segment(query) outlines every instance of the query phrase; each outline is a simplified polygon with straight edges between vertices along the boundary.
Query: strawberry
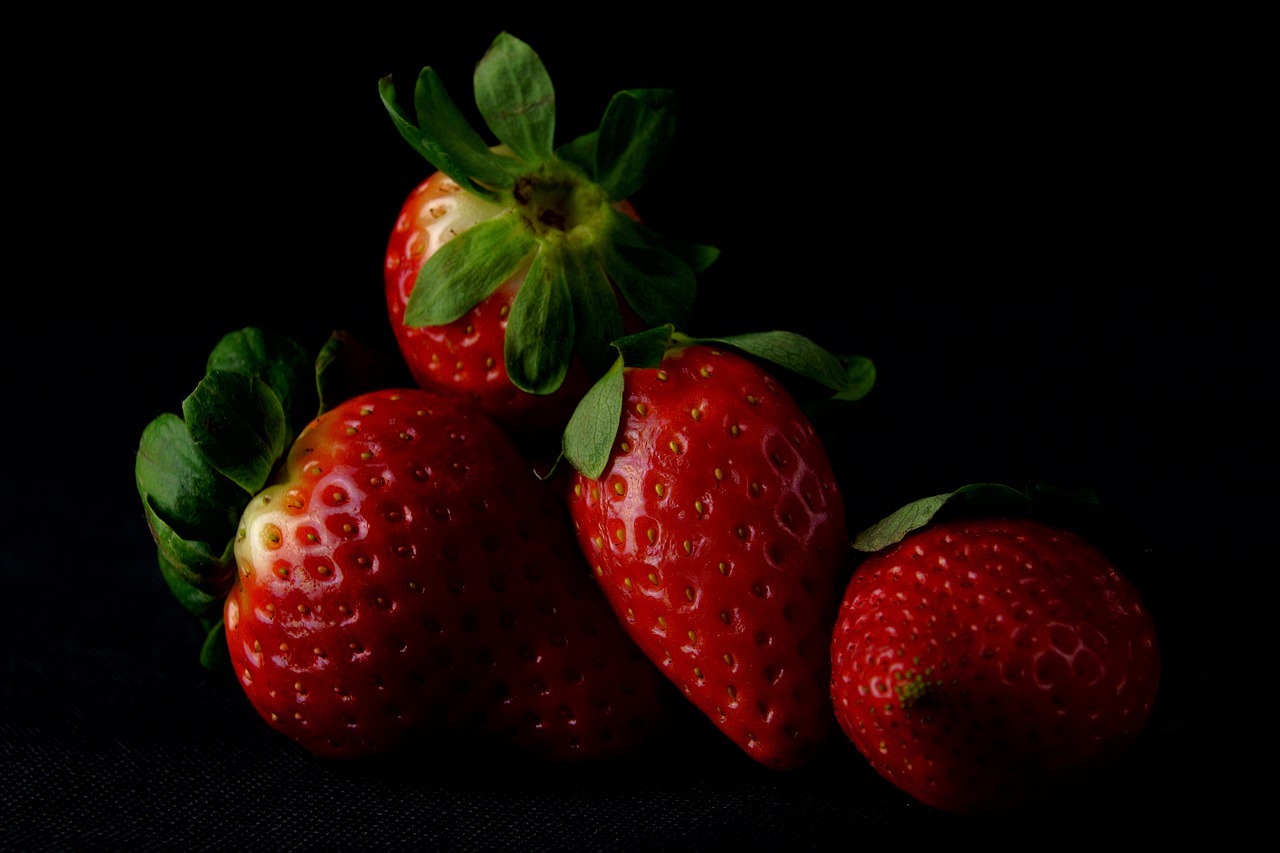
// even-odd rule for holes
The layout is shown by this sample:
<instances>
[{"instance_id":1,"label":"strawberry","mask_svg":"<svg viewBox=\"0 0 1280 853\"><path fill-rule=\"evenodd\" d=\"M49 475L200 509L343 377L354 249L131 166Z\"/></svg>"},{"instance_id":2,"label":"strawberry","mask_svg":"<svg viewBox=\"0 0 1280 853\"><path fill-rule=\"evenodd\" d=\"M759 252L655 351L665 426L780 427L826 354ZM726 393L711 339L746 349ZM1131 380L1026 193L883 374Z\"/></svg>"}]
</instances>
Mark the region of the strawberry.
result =
<instances>
[{"instance_id":1,"label":"strawberry","mask_svg":"<svg viewBox=\"0 0 1280 853\"><path fill-rule=\"evenodd\" d=\"M822 442L790 393L756 362L729 349L728 344L758 353L772 352L789 364L815 357L834 385L854 397L866 393L870 363L859 362L856 376L803 338L782 333L704 341L677 334L668 327L620 341L623 356L586 398L565 433L565 455L574 465L568 501L580 544L611 604L634 640L695 705L750 756L767 766L789 770L811 760L835 728L829 699L827 650L839 592L838 580L850 554L843 499Z\"/></svg>"},{"instance_id":2,"label":"strawberry","mask_svg":"<svg viewBox=\"0 0 1280 853\"><path fill-rule=\"evenodd\" d=\"M1161 670L1154 623L1136 588L1100 549L1068 527L1025 516L1040 513L1047 499L1064 505L1061 494L1044 488L1024 494L996 485L978 485L912 504L858 538L857 548L874 552L856 569L843 598L831 646L833 702L842 730L883 777L924 804L955 813L1000 812L1031 806L1097 779L1139 735L1152 711Z\"/></svg>"},{"instance_id":3,"label":"strawberry","mask_svg":"<svg viewBox=\"0 0 1280 853\"><path fill-rule=\"evenodd\" d=\"M598 130L555 148L555 99L553 85L538 55L525 43L504 32L497 37L475 70L476 105L499 144L491 147L467 123L430 66L420 72L413 98L416 121L399 105L391 77L380 80L380 94L397 130L437 171L415 188L404 204L388 242L384 277L389 316L405 361L421 387L474 397L480 409L513 431L560 432L579 398L612 361L610 343L628 331L623 319L634 316L636 328L687 321L694 300L695 276L715 259L716 250L665 239L642 225L627 199L647 181L668 151L674 129L675 96L667 90L627 90L612 97Z\"/></svg>"},{"instance_id":4,"label":"strawberry","mask_svg":"<svg viewBox=\"0 0 1280 853\"><path fill-rule=\"evenodd\" d=\"M474 225L501 214L502 208L464 190L445 173L436 171L409 195L393 230L386 250L385 277L387 308L398 346L417 384L422 388L471 397L479 408L505 426L542 436L562 429L577 402L593 382L581 358L572 358L562 384L548 395L527 394L509 380L504 355L508 318L527 271L519 270L458 319L438 325L413 326L404 320L422 266L445 242ZM638 330L637 321L633 319L623 329ZM635 318L624 304L624 317Z\"/></svg>"},{"instance_id":5,"label":"strawberry","mask_svg":"<svg viewBox=\"0 0 1280 853\"><path fill-rule=\"evenodd\" d=\"M507 434L465 400L416 389L366 391L321 413L303 428L278 470L247 504L235 532L230 573L189 565L172 574L204 581L199 593L222 610L227 656L249 702L271 726L316 755L347 759L395 753L455 734L478 733L536 756L562 761L604 758L635 750L663 720L663 679L627 638L582 564L562 502L532 472ZM257 386L267 404L278 396L251 374L212 369L184 412L198 453L244 487L275 466L261 456L252 476L227 464L234 451L218 444L233 432L234 395L220 393L220 387ZM183 563L166 532L177 528L148 487L164 464L145 435L138 478L164 563Z\"/></svg>"}]
</instances>

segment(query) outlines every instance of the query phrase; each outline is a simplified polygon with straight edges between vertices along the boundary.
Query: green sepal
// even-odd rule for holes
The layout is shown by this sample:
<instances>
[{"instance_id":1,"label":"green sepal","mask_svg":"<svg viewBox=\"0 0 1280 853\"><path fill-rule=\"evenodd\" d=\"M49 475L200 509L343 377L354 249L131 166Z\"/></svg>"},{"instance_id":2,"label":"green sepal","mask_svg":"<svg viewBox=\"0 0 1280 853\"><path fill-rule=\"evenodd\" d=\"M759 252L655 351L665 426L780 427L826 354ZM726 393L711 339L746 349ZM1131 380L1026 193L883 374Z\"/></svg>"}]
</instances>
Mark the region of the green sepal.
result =
<instances>
[{"instance_id":1,"label":"green sepal","mask_svg":"<svg viewBox=\"0 0 1280 853\"><path fill-rule=\"evenodd\" d=\"M173 530L182 539L204 541L221 541L231 536L250 494L220 473L205 459L181 418L171 413L165 413L152 420L144 429L135 459L135 485L147 511L164 520L165 527Z\"/></svg>"},{"instance_id":2,"label":"green sepal","mask_svg":"<svg viewBox=\"0 0 1280 853\"><path fill-rule=\"evenodd\" d=\"M562 442L563 456L583 475L593 479L600 478L611 452L613 441L620 426L624 392L623 362L619 357L602 377L589 389L575 409L563 433Z\"/></svg>"},{"instance_id":3,"label":"green sepal","mask_svg":"<svg viewBox=\"0 0 1280 853\"><path fill-rule=\"evenodd\" d=\"M225 627L223 619L218 619L207 631L200 653L200 662L205 669L211 672L230 672L232 668L230 655L225 634Z\"/></svg>"},{"instance_id":4,"label":"green sepal","mask_svg":"<svg viewBox=\"0 0 1280 853\"><path fill-rule=\"evenodd\" d=\"M393 81L390 75L379 80L380 97L397 130L406 141L433 166L447 175L470 193L496 201L502 194L493 188L509 188L514 182L514 177L524 167L511 158L494 153L467 121L433 69L426 67L420 71L414 90L415 119L407 115L397 100Z\"/></svg>"},{"instance_id":5,"label":"green sepal","mask_svg":"<svg viewBox=\"0 0 1280 853\"><path fill-rule=\"evenodd\" d=\"M660 365L668 349L674 344L683 340L690 340L680 335L671 324L664 324L622 338L613 342L625 367L640 368L656 368Z\"/></svg>"},{"instance_id":6,"label":"green sepal","mask_svg":"<svg viewBox=\"0 0 1280 853\"><path fill-rule=\"evenodd\" d=\"M620 425L625 387L623 370L632 367L658 367L673 337L674 329L670 324L650 329L622 338L615 342L618 354L610 368L593 385L578 403L562 435L562 454L574 468L586 476L595 479L601 475L608 461Z\"/></svg>"},{"instance_id":7,"label":"green sepal","mask_svg":"<svg viewBox=\"0 0 1280 853\"><path fill-rule=\"evenodd\" d=\"M675 255L683 261L696 273L700 273L706 270L719 256L721 252L718 248L701 244L696 244L663 237L661 241L668 251Z\"/></svg>"},{"instance_id":8,"label":"green sepal","mask_svg":"<svg viewBox=\"0 0 1280 853\"><path fill-rule=\"evenodd\" d=\"M584 396L572 416L562 437L562 455L582 474L593 479L598 478L606 465L619 428L624 394L623 372L624 368L657 368L670 348L701 344L726 346L785 368L799 376L823 385L833 392L832 398L847 401L856 400L867 394L874 377L874 367L868 359L835 356L803 336L785 330L714 338L697 338L677 331L667 323L614 341L619 355L610 369Z\"/></svg>"},{"instance_id":9,"label":"green sepal","mask_svg":"<svg viewBox=\"0 0 1280 853\"><path fill-rule=\"evenodd\" d=\"M336 331L314 362L292 339L274 336L253 327L226 334L210 354L204 379L183 403L184 418L170 412L158 416L144 428L135 461L135 483L156 548L160 571L173 596L187 610L199 616L208 630L235 578L234 542L240 516L251 497L269 478L295 436L321 409L321 399L335 402L381 385L387 374L370 366L382 366L358 340ZM206 666L218 659L214 625L201 657ZM248 463L236 454L247 454Z\"/></svg>"},{"instance_id":10,"label":"green sepal","mask_svg":"<svg viewBox=\"0 0 1280 853\"><path fill-rule=\"evenodd\" d=\"M601 376L609 367L617 356L611 343L624 335L624 325L616 294L597 258L580 252L565 252L564 259L574 312L575 348L591 376Z\"/></svg>"},{"instance_id":11,"label":"green sepal","mask_svg":"<svg viewBox=\"0 0 1280 853\"><path fill-rule=\"evenodd\" d=\"M831 389L835 399L850 401L860 400L870 392L876 377L874 364L869 358L858 356L835 356L806 337L787 331L770 331L732 336L691 339L691 342L722 344L782 367L796 374Z\"/></svg>"},{"instance_id":12,"label":"green sepal","mask_svg":"<svg viewBox=\"0 0 1280 853\"><path fill-rule=\"evenodd\" d=\"M538 242L514 212L509 212L477 224L444 243L422 266L406 306L404 323L411 327L444 325L457 319L495 291L527 262L538 246Z\"/></svg>"},{"instance_id":13,"label":"green sepal","mask_svg":"<svg viewBox=\"0 0 1280 853\"><path fill-rule=\"evenodd\" d=\"M211 465L250 494L257 493L267 481L278 459L283 455L287 431L284 410L277 395L263 382L251 374L215 369L209 371L182 405L183 417L197 447Z\"/></svg>"},{"instance_id":14,"label":"green sepal","mask_svg":"<svg viewBox=\"0 0 1280 853\"><path fill-rule=\"evenodd\" d=\"M193 582L186 577L183 572L165 558L164 554L160 554L158 560L161 574L174 598L191 614L204 618L215 618L221 613L226 593L229 588L229 578L213 584L202 584Z\"/></svg>"},{"instance_id":15,"label":"green sepal","mask_svg":"<svg viewBox=\"0 0 1280 853\"><path fill-rule=\"evenodd\" d=\"M700 273L706 270L721 254L717 248L678 240L662 235L626 216L615 209L611 224L619 228L619 232L611 235L612 239L620 243L662 251L668 253L688 265L693 272Z\"/></svg>"},{"instance_id":16,"label":"green sepal","mask_svg":"<svg viewBox=\"0 0 1280 853\"><path fill-rule=\"evenodd\" d=\"M276 394L285 417L285 447L291 445L298 433L319 412L319 402L315 380L315 363L302 346L291 338L254 327L248 327L224 335L215 346L206 362L206 371L220 370L244 373L258 378Z\"/></svg>"},{"instance_id":17,"label":"green sepal","mask_svg":"<svg viewBox=\"0 0 1280 853\"><path fill-rule=\"evenodd\" d=\"M1025 516L1031 507L1027 495L1003 484L982 483L969 485L952 492L922 498L910 503L858 534L853 544L856 550L868 552L878 551L898 543L909 534L924 527L933 521L968 514L1006 514Z\"/></svg>"},{"instance_id":18,"label":"green sepal","mask_svg":"<svg viewBox=\"0 0 1280 853\"><path fill-rule=\"evenodd\" d=\"M143 495L142 500L149 527L163 566L188 583L204 591L216 592L220 589L224 592L231 576L233 561L233 545L236 526L232 525L221 538L199 539L183 537L165 517L156 511L148 495Z\"/></svg>"},{"instance_id":19,"label":"green sepal","mask_svg":"<svg viewBox=\"0 0 1280 853\"><path fill-rule=\"evenodd\" d=\"M530 394L550 394L560 387L568 370L574 343L573 307L563 258L554 246L544 245L533 261L524 281L513 302L508 319L504 349L505 364L509 378L516 387Z\"/></svg>"},{"instance_id":20,"label":"green sepal","mask_svg":"<svg viewBox=\"0 0 1280 853\"><path fill-rule=\"evenodd\" d=\"M598 136L598 131L593 130L574 139L562 145L556 149L555 156L562 161L572 164L581 170L583 174L592 175L596 170L596 148Z\"/></svg>"},{"instance_id":21,"label":"green sepal","mask_svg":"<svg viewBox=\"0 0 1280 853\"><path fill-rule=\"evenodd\" d=\"M676 97L670 89L637 89L623 91L614 95L606 110L593 144L593 168L590 172L597 183L604 187L610 199L617 201L629 197L643 187L658 169L671 147L675 131Z\"/></svg>"},{"instance_id":22,"label":"green sepal","mask_svg":"<svg viewBox=\"0 0 1280 853\"><path fill-rule=\"evenodd\" d=\"M603 267L636 314L649 326L671 323L679 328L687 324L695 302L697 285L694 269L680 257L672 252L649 231L617 211L611 211L610 238L599 243L598 253Z\"/></svg>"},{"instance_id":23,"label":"green sepal","mask_svg":"<svg viewBox=\"0 0 1280 853\"><path fill-rule=\"evenodd\" d=\"M961 518L1011 516L1031 519L1073 531L1102 551L1131 579L1138 580L1152 551L1131 526L1103 506L1095 493L1087 487L1069 491L1036 482L1020 490L1001 483L976 483L948 492L913 501L858 534L852 544L855 550L871 553L896 545L911 533L934 523Z\"/></svg>"},{"instance_id":24,"label":"green sepal","mask_svg":"<svg viewBox=\"0 0 1280 853\"><path fill-rule=\"evenodd\" d=\"M476 104L486 123L498 139L528 163L538 163L553 157L555 122L555 98L553 84L540 58L526 43L504 31L497 36L476 67L473 81Z\"/></svg>"}]
</instances>

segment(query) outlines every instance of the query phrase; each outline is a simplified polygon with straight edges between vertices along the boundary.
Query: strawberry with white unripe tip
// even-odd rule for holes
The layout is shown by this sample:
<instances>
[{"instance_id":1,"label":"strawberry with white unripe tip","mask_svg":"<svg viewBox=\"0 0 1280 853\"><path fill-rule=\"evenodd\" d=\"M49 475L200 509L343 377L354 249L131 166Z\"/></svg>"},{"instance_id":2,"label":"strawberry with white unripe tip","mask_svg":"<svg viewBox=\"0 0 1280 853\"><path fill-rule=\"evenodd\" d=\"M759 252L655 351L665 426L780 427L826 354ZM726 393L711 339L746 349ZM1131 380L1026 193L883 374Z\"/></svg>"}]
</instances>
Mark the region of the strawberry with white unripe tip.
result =
<instances>
[{"instance_id":1,"label":"strawberry with white unripe tip","mask_svg":"<svg viewBox=\"0 0 1280 853\"><path fill-rule=\"evenodd\" d=\"M231 350L235 369L212 368L184 408L185 420L165 416L146 432L139 454L139 488L174 592L199 615L226 617L210 634L210 657L224 635L231 668L250 704L272 727L317 756L348 759L397 754L465 736L555 761L597 760L634 753L664 726L666 684L618 626L608 605L589 579L559 496L537 478L507 434L467 401L414 388L366 391L326 409L303 427L280 466L265 448L283 446L286 430L279 403L290 378L306 380L301 369L285 377L257 358L266 336L250 329L224 339L212 364L225 364ZM203 547L182 537L220 524L195 525L196 494L176 502L169 493L197 466L210 478L224 477L230 485L220 492L246 508L229 546ZM225 522L231 505L215 513Z\"/></svg>"},{"instance_id":2,"label":"strawberry with white unripe tip","mask_svg":"<svg viewBox=\"0 0 1280 853\"><path fill-rule=\"evenodd\" d=\"M692 313L697 274L715 260L716 250L669 239L642 225L628 199L658 170L674 135L675 97L668 89L631 89L613 96L597 129L557 147L555 90L542 61L525 42L502 32L475 68L475 103L498 144L491 144L468 124L432 67L422 69L413 92L412 112L401 105L390 76L379 81L382 100L400 135L437 170L409 194L388 241L384 273L388 313L401 351L416 381L424 388L467 396L515 434L533 431L558 435L581 396L612 361L611 342L628 332L666 323L682 325Z\"/></svg>"}]
</instances>

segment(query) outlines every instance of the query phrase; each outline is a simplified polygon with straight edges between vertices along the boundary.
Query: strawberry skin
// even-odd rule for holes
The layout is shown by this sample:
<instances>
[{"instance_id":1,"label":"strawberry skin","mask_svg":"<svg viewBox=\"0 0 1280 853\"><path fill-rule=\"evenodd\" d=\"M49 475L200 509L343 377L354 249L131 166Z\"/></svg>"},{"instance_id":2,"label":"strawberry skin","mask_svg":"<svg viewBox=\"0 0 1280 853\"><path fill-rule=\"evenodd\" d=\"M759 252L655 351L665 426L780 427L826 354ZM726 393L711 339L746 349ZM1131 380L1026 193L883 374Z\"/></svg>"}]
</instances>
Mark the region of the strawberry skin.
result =
<instances>
[{"instance_id":1,"label":"strawberry skin","mask_svg":"<svg viewBox=\"0 0 1280 853\"><path fill-rule=\"evenodd\" d=\"M845 592L832 641L833 701L842 729L882 776L924 804L956 813L1008 811L1095 779L1134 741L1148 719L1158 688L1160 661L1153 623L1136 590L1096 548L1072 532L1023 518L987 518L939 523L919 530L859 565Z\"/></svg>"},{"instance_id":2,"label":"strawberry skin","mask_svg":"<svg viewBox=\"0 0 1280 853\"><path fill-rule=\"evenodd\" d=\"M315 418L293 445L281 476L251 501L234 545L238 577L225 602L224 620L231 661L247 698L270 725L317 755L351 759L407 749L456 732L485 732L537 756L557 760L601 758L635 749L661 722L661 677L628 640L582 566L562 504L532 474L504 433L461 401L415 389L363 394Z\"/></svg>"},{"instance_id":3,"label":"strawberry skin","mask_svg":"<svg viewBox=\"0 0 1280 853\"><path fill-rule=\"evenodd\" d=\"M751 757L768 766L787 769L809 762L835 729L830 703L828 646L839 593L837 577L850 553L843 500L821 441L788 392L753 362L726 350L694 345L668 351L658 368L626 368L622 421L610 458L598 480L575 471L569 503L581 546L621 621L638 644L688 698Z\"/></svg>"}]
</instances>

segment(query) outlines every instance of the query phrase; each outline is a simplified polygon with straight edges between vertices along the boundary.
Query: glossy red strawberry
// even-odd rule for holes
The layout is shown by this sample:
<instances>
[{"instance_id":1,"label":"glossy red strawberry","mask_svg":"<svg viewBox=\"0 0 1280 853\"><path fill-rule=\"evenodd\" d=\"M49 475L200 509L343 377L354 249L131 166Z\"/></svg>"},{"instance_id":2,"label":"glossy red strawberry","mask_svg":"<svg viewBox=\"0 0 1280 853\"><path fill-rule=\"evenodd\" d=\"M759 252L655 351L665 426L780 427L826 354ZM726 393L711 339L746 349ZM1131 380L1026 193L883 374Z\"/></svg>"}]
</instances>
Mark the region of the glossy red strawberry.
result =
<instances>
[{"instance_id":1,"label":"glossy red strawberry","mask_svg":"<svg viewBox=\"0 0 1280 853\"><path fill-rule=\"evenodd\" d=\"M665 156L674 131L674 96L667 90L628 90L613 96L598 129L557 148L554 88L539 57L524 43L503 32L477 65L474 81L476 104L498 143L491 145L468 125L432 68L423 68L414 91L414 118L400 106L390 77L380 81L380 95L399 133L438 171L415 189L403 207L388 244L385 273L388 310L403 354L418 382L428 389L464 394L513 432L562 429L577 400L612 361L611 342L624 335L626 315L639 318L635 329L667 323L683 324L692 309L696 273L714 261L716 250L671 241L642 226L626 200L649 179Z\"/></svg>"},{"instance_id":2,"label":"glossy red strawberry","mask_svg":"<svg viewBox=\"0 0 1280 853\"><path fill-rule=\"evenodd\" d=\"M415 389L365 392L320 414L302 430L272 482L249 500L236 534L231 582L222 603L226 643L232 668L250 703L270 725L315 754L342 759L394 753L449 738L474 735L552 760L596 759L633 751L663 722L662 678L627 638L587 574L559 496L537 479L505 432L463 400ZM233 395L222 394L218 406L187 408L198 448L206 418L222 417ZM221 572L204 573L209 593L215 596ZM198 567L183 567L179 576L199 576ZM172 551L160 535L162 563ZM220 371L201 386L227 381ZM229 455L211 447L213 459Z\"/></svg>"},{"instance_id":3,"label":"glossy red strawberry","mask_svg":"<svg viewBox=\"0 0 1280 853\"><path fill-rule=\"evenodd\" d=\"M1141 732L1151 712L1159 681L1160 659L1153 622L1138 593L1098 549L1070 530L1019 517L977 517L927 523L866 560L856 571L844 596L832 642L833 700L843 730L883 777L924 804L958 813L1006 811L1044 801L1054 793L1078 789L1105 771ZM920 522L918 506L907 513Z\"/></svg>"},{"instance_id":4,"label":"glossy red strawberry","mask_svg":"<svg viewBox=\"0 0 1280 853\"><path fill-rule=\"evenodd\" d=\"M681 342L663 351L655 366L621 368L605 378L621 391L607 458L601 464L568 451L577 468L571 486L570 509L583 551L625 628L677 687L747 754L771 768L793 768L812 760L834 729L829 697L829 640L843 571L850 553L843 498L821 440L789 392L755 362L725 347Z\"/></svg>"}]
</instances>

